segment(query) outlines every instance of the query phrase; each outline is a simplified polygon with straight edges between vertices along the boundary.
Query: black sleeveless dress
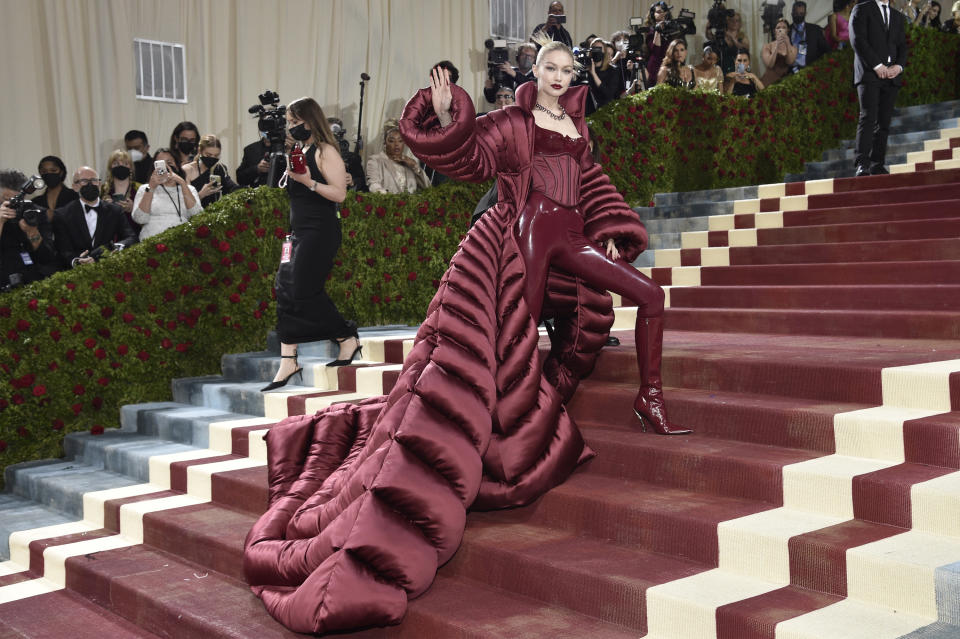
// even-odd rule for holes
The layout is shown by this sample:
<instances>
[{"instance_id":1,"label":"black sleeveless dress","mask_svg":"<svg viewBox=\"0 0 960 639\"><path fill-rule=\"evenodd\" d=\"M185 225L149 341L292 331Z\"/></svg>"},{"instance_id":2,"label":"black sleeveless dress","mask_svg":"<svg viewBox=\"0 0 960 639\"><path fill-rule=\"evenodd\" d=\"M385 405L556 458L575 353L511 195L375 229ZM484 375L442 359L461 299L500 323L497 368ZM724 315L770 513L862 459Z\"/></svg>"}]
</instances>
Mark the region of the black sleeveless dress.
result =
<instances>
[{"instance_id":1,"label":"black sleeveless dress","mask_svg":"<svg viewBox=\"0 0 960 639\"><path fill-rule=\"evenodd\" d=\"M280 264L275 281L277 304L277 333L282 343L293 344L352 336L357 332L355 323L345 321L325 290L325 283L331 270L342 239L340 220L335 203L312 191L306 186L290 179L287 186L290 203L290 222L293 243L291 261ZM304 153L311 177L319 183L326 183L316 163L316 145L311 145Z\"/></svg>"}]
</instances>

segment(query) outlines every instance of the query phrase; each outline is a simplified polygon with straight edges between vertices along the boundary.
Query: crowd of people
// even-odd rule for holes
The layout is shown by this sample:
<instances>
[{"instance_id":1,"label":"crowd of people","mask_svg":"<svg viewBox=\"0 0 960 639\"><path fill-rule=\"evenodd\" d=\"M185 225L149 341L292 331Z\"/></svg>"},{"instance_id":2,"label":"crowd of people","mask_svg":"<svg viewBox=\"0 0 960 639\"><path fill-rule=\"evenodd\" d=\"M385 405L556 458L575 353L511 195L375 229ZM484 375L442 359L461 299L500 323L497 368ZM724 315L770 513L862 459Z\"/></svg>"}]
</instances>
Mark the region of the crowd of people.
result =
<instances>
[{"instance_id":1,"label":"crowd of people","mask_svg":"<svg viewBox=\"0 0 960 639\"><path fill-rule=\"evenodd\" d=\"M25 217L22 211L3 205L0 212L0 288L12 287L96 260L104 250L118 250L185 221L226 194L239 188L266 185L270 171L271 139L266 133L243 149L242 160L233 177L221 160L222 142L214 135L203 135L193 122L182 122L174 128L165 147L151 150L146 132L131 129L124 135L124 147L111 153L102 171L83 165L70 176L62 159L52 155L42 157L37 168L43 190L30 201L43 215ZM738 12L724 10L721 24L708 16L703 47L697 56L689 52L684 21L675 19L666 1L652 3L643 24L632 32L616 31L608 40L591 33L581 44L579 83L588 85L587 114L620 97L659 84L750 97L812 63L829 51L850 46L850 17L857 0L835 0L825 27L806 22L806 2L793 1L789 19L781 16L772 26L771 41L759 48L765 71L760 77L753 71L750 41L743 29L743 18ZM387 120L382 129L382 150L363 161L348 149L342 120L326 119L346 167L347 189L386 193L412 193L447 179L417 161L407 150L395 119ZM514 104L517 87L535 80L533 66L544 37L573 46L573 38L567 28L563 3L552 2L545 21L535 27L530 40L514 47L513 61L492 65L482 92L492 111ZM891 0L890 6L912 24L960 34L960 0L952 5L950 18L941 21L941 5L935 0ZM28 180L18 171L0 172L1 203L12 199ZM450 61L439 63L449 72L451 83L456 84L460 73ZM290 139L279 155L289 150Z\"/></svg>"}]
</instances>

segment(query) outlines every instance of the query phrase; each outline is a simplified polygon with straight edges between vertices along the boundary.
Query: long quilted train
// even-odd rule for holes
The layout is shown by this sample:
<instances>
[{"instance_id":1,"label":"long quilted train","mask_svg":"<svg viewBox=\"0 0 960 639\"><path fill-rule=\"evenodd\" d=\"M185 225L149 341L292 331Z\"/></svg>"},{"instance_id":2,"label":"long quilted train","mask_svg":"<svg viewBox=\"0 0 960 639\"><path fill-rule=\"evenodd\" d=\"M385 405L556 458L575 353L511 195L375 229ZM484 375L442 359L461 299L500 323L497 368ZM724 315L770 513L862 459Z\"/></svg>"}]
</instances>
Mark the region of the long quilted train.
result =
<instances>
[{"instance_id":1,"label":"long quilted train","mask_svg":"<svg viewBox=\"0 0 960 639\"><path fill-rule=\"evenodd\" d=\"M493 509L527 504L563 480L582 462L593 455L563 407L581 377L589 373L613 321L610 296L560 272L551 274L545 308L556 317L556 338L550 354L543 363L538 348L539 334L522 296L524 270L512 230L518 199L501 195L501 203L485 215L466 236L443 278L391 394L354 404L337 404L315 415L290 418L273 427L267 436L270 506L248 534L244 558L245 576L274 618L295 631L321 633L400 622L409 599L425 592L439 567L451 558L461 542L468 508ZM457 88L453 111L457 124L441 132L428 123L429 93L420 92L406 107L405 122L423 132L424 140L408 142L450 175L464 179L486 180L508 160L496 156L497 140L490 132L514 123L490 121L486 132L476 127L469 99ZM600 201L610 201L610 184L594 164L584 175L582 188ZM473 149L473 160L457 156L455 167L432 155L428 149ZM625 249L635 255L646 241L643 232L627 226ZM620 225L602 220L594 224L596 234L606 229L613 235ZM500 176L501 193L526 195ZM611 221L620 214L606 207Z\"/></svg>"}]
</instances>

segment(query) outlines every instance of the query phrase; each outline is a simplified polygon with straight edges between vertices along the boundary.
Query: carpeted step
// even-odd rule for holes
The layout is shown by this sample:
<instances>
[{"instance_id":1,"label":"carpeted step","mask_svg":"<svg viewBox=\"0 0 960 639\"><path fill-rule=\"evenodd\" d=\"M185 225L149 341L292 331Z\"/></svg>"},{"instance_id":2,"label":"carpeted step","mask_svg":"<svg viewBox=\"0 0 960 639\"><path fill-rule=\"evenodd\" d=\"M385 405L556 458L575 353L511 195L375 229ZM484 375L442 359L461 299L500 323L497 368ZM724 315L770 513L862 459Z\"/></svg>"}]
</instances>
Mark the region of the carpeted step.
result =
<instances>
[{"instance_id":1,"label":"carpeted step","mask_svg":"<svg viewBox=\"0 0 960 639\"><path fill-rule=\"evenodd\" d=\"M715 438L695 437L663 437L652 433L642 434L592 427L586 431L589 444L599 455L588 465L587 471L622 479L637 480L660 486L678 488L709 494L738 497L781 505L783 497L782 470L784 466L812 459L821 455L794 448L783 448Z\"/></svg>"},{"instance_id":2,"label":"carpeted step","mask_svg":"<svg viewBox=\"0 0 960 639\"><path fill-rule=\"evenodd\" d=\"M840 244L809 244L743 247L730 247L727 252L729 265L797 264L802 263L814 264L854 262L907 262L919 259L931 261L960 260L960 238L938 238L932 239L884 241L874 242L851 242ZM785 280L784 283L793 284L794 282Z\"/></svg>"},{"instance_id":3,"label":"carpeted step","mask_svg":"<svg viewBox=\"0 0 960 639\"><path fill-rule=\"evenodd\" d=\"M892 310L888 311L799 309L795 310L776 309L710 308L668 308L665 313L666 322L674 330L705 330L756 333L766 332L784 334L871 336L886 338L925 339L960 339L960 313L953 311L912 311Z\"/></svg>"},{"instance_id":4,"label":"carpeted step","mask_svg":"<svg viewBox=\"0 0 960 639\"><path fill-rule=\"evenodd\" d=\"M868 405L842 402L831 402L765 395L672 387L664 390L671 422L694 429L696 436L798 449L827 454L835 451L833 417L837 413L863 409ZM632 404L637 392L636 385L588 380L583 382L568 406L568 411L581 429L587 442L591 444L593 428L612 428L619 426L628 433L640 434L640 425L633 412ZM597 416L602 409L602 422Z\"/></svg>"},{"instance_id":5,"label":"carpeted step","mask_svg":"<svg viewBox=\"0 0 960 639\"><path fill-rule=\"evenodd\" d=\"M794 226L779 228L756 229L758 245L783 245L889 241L928 239L960 236L960 217L951 217L938 219L920 219L896 221Z\"/></svg>"},{"instance_id":6,"label":"carpeted step","mask_svg":"<svg viewBox=\"0 0 960 639\"><path fill-rule=\"evenodd\" d=\"M69 590L61 590L11 602L0 604L0 616L3 620L3 628L0 634L5 639L48 639L69 637L73 639L149 639L159 636L153 634L148 627L139 626Z\"/></svg>"},{"instance_id":7,"label":"carpeted step","mask_svg":"<svg viewBox=\"0 0 960 639\"><path fill-rule=\"evenodd\" d=\"M786 282L795 285L907 284L954 284L960 280L960 260L912 260L893 262L862 262L776 264L770 264L692 267L690 285L736 286L741 285L778 285ZM677 268L653 268L651 277L663 286L677 285L683 274L671 272Z\"/></svg>"},{"instance_id":8,"label":"carpeted step","mask_svg":"<svg viewBox=\"0 0 960 639\"><path fill-rule=\"evenodd\" d=\"M883 403L881 383L882 369L960 358L960 343L938 340L908 342L892 339L797 334L787 341L779 334L686 331L672 330L665 333L662 375L664 387L729 392L738 392L832 402L859 403L877 406ZM621 340L621 347L602 350L590 380L597 383L638 384L638 376L633 336L629 331L616 334Z\"/></svg>"},{"instance_id":9,"label":"carpeted step","mask_svg":"<svg viewBox=\"0 0 960 639\"><path fill-rule=\"evenodd\" d=\"M627 627L642 634L646 632L645 590L651 586L707 570L705 565L643 550L615 545L603 540L578 536L569 532L520 523L503 524L498 513L471 513L463 542L455 557L439 571L444 578L467 578L507 592L529 597Z\"/></svg>"},{"instance_id":10,"label":"carpeted step","mask_svg":"<svg viewBox=\"0 0 960 639\"><path fill-rule=\"evenodd\" d=\"M70 560L68 574L68 587L117 614L129 617L138 624L166 636L198 639L302 636L288 631L274 621L244 583L202 568L177 556L144 546L135 546ZM507 594L480 584L439 577L425 595L411 602L402 625L358 633L350 636L438 637L442 636L473 637L608 637L618 639L636 635L625 628L519 596Z\"/></svg>"},{"instance_id":11,"label":"carpeted step","mask_svg":"<svg viewBox=\"0 0 960 639\"><path fill-rule=\"evenodd\" d=\"M822 310L928 310L960 312L960 284L909 285L811 286L753 286L721 287L717 286L679 287L670 290L670 309L691 308L767 308Z\"/></svg>"}]
</instances>

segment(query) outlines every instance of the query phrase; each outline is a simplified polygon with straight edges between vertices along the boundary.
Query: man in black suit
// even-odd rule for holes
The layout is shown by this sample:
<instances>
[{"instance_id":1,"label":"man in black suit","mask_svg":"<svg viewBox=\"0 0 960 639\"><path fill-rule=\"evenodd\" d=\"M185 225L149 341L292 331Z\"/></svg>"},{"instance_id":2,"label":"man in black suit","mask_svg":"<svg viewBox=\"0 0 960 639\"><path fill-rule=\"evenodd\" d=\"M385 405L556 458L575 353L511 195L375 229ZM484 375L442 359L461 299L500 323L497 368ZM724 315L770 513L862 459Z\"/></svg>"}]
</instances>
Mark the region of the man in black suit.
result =
<instances>
[{"instance_id":1,"label":"man in black suit","mask_svg":"<svg viewBox=\"0 0 960 639\"><path fill-rule=\"evenodd\" d=\"M80 198L54 211L54 222L55 241L61 262L66 268L93 262L92 252L101 247L111 250L117 245L127 247L138 241L121 207L115 204L102 201L99 196L100 180L96 171L89 167L80 167L73 176L74 189L78 191Z\"/></svg>"},{"instance_id":2,"label":"man in black suit","mask_svg":"<svg viewBox=\"0 0 960 639\"><path fill-rule=\"evenodd\" d=\"M854 83L857 88L860 105L860 112L856 140L856 176L888 173L884 165L890 123L907 56L904 15L889 6L889 0L865 0L854 7L850 19L850 41L855 54L854 67Z\"/></svg>"},{"instance_id":3,"label":"man in black suit","mask_svg":"<svg viewBox=\"0 0 960 639\"><path fill-rule=\"evenodd\" d=\"M806 66L809 66L830 50L822 28L818 25L806 22L806 3L802 0L797 0L792 7L791 15L793 23L790 29L790 39L792 44L797 47L798 52L793 66L791 70L795 73Z\"/></svg>"}]
</instances>

